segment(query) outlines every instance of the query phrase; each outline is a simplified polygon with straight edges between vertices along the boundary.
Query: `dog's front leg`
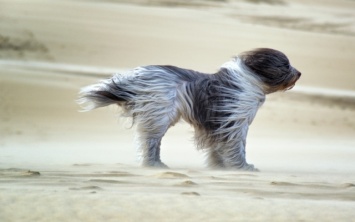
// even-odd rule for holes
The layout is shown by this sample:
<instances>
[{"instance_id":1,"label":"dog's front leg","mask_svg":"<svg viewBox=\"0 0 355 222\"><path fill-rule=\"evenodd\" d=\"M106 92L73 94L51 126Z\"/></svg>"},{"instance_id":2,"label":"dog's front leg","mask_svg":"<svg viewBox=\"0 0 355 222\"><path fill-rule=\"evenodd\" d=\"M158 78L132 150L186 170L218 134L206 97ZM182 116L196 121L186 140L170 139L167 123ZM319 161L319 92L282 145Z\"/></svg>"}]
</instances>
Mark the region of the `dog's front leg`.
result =
<instances>
[{"instance_id":1,"label":"dog's front leg","mask_svg":"<svg viewBox=\"0 0 355 222\"><path fill-rule=\"evenodd\" d=\"M249 126L245 125L244 127L240 128L240 133L236 134L238 135L234 140L228 141L225 145L223 149L222 155L224 160L224 164L227 169L233 169L251 171L260 171L256 168L255 168L253 164L248 164L246 160L246 150L245 152L246 144L246 139Z\"/></svg>"},{"instance_id":2,"label":"dog's front leg","mask_svg":"<svg viewBox=\"0 0 355 222\"><path fill-rule=\"evenodd\" d=\"M224 164L227 169L233 169L251 171L257 171L259 170L253 166L255 165L251 164L247 164L246 158L244 142L240 142L239 144L234 147L231 148L227 148L223 156L224 156Z\"/></svg>"}]
</instances>

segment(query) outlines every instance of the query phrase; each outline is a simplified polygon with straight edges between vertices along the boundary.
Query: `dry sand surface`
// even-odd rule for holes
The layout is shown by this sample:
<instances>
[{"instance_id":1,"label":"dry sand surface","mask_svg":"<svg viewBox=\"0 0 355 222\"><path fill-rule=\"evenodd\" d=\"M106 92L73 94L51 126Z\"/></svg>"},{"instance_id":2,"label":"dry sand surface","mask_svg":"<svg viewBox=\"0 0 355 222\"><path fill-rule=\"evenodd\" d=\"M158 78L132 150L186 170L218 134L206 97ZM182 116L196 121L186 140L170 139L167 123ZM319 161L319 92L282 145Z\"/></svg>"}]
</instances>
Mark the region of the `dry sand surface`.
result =
<instances>
[{"instance_id":1,"label":"dry sand surface","mask_svg":"<svg viewBox=\"0 0 355 222\"><path fill-rule=\"evenodd\" d=\"M237 1L209 0L175 1L171 0L93 1L0 0L0 221L355 221L355 0L327 0L251 0ZM118 120L118 110L115 106L81 114L75 100L81 87L111 75L140 65L155 64L170 64L212 73L233 55L255 47L270 47L286 52L292 63L304 74L293 91L269 95L251 127L248 138L247 159L259 168L262 172L214 171L204 168L204 154L194 149L192 128L183 122L171 129L163 140L162 159L171 169L159 170L141 168L136 160L133 138L134 129L129 129L130 121Z\"/></svg>"}]
</instances>

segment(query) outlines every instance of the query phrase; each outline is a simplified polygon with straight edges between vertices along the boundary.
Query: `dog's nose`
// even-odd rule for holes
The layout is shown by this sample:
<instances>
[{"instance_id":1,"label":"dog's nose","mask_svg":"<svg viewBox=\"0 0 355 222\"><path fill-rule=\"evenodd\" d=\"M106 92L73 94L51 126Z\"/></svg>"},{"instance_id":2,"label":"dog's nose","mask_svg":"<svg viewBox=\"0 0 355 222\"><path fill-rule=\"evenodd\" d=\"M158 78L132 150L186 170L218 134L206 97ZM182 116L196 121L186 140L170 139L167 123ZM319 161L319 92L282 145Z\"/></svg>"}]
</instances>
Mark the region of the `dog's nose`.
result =
<instances>
[{"instance_id":1,"label":"dog's nose","mask_svg":"<svg viewBox=\"0 0 355 222\"><path fill-rule=\"evenodd\" d=\"M297 69L293 69L296 71L297 78L300 78L301 76L301 71L300 73Z\"/></svg>"}]
</instances>

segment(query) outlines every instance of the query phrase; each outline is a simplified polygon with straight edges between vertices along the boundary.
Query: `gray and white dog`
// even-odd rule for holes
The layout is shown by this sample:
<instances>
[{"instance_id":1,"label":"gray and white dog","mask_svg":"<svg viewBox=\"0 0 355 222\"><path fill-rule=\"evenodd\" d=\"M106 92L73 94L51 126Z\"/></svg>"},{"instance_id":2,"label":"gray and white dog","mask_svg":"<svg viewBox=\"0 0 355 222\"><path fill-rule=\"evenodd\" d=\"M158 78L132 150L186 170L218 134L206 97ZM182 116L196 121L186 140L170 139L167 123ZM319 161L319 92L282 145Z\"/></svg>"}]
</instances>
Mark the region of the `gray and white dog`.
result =
<instances>
[{"instance_id":1,"label":"gray and white dog","mask_svg":"<svg viewBox=\"0 0 355 222\"><path fill-rule=\"evenodd\" d=\"M257 170L253 165L247 163L245 149L248 129L254 118L259 107L264 103L266 94L291 89L302 74L291 66L289 60L282 52L267 48L260 48L239 54L230 61L222 65L220 69L214 74L208 74L172 66L155 65L138 67L132 70L125 75L117 74L111 78L86 87L81 90L78 102L83 105L84 111L113 104L122 107L124 116L131 117L138 130L137 139L143 159L143 165L153 167L167 167L160 159L160 147L162 138L169 128L175 124L181 118L193 126L195 130L195 138L197 146L207 152L208 166L216 168L236 169L243 170Z\"/></svg>"}]
</instances>

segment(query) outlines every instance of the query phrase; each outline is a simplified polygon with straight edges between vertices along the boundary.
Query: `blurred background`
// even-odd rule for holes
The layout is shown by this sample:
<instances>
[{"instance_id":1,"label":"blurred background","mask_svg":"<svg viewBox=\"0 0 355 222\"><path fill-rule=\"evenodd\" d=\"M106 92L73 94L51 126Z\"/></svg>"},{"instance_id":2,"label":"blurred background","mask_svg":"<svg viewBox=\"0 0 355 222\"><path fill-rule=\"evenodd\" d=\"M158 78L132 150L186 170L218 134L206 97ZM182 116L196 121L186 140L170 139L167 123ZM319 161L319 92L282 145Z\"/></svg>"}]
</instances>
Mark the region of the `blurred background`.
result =
<instances>
[{"instance_id":1,"label":"blurred background","mask_svg":"<svg viewBox=\"0 0 355 222\"><path fill-rule=\"evenodd\" d=\"M119 110L115 107L106 108L87 113L79 113L80 108L75 102L79 89L118 72L123 72L137 66L156 64L169 64L213 74L225 62L242 51L260 47L275 48L285 53L296 68L304 74L293 91L270 95L251 127L248 139L248 158L260 168L270 170L279 170L287 165L290 169L340 171L355 172L355 72L355 0L296 0L193 0L189 1L165 0L74 0L70 1L30 0L0 0L0 167L29 166L87 163L112 163L137 164L133 142L133 129L129 129L129 121L118 120ZM170 131L163 142L163 160L173 167L203 167L204 154L196 150L193 143L193 130L186 124L179 124Z\"/></svg>"}]
</instances>

